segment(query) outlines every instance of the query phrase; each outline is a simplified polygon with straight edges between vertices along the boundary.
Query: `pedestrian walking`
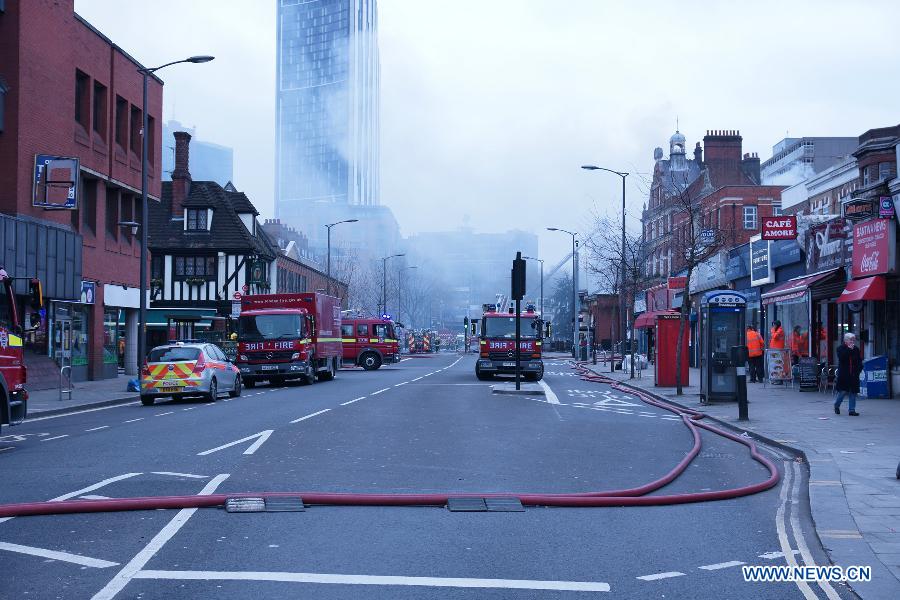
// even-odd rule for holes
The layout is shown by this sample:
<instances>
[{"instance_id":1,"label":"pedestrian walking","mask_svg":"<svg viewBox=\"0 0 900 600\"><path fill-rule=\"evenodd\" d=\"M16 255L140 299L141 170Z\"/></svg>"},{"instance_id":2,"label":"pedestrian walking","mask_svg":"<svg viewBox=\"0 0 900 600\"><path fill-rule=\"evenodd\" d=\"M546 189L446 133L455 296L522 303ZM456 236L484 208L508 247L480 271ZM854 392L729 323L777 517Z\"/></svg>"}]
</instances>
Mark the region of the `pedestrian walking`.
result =
<instances>
[{"instance_id":1,"label":"pedestrian walking","mask_svg":"<svg viewBox=\"0 0 900 600\"><path fill-rule=\"evenodd\" d=\"M748 350L750 377L750 382L764 382L763 365L764 340L753 325L748 325L746 335L746 343Z\"/></svg>"},{"instance_id":2,"label":"pedestrian walking","mask_svg":"<svg viewBox=\"0 0 900 600\"><path fill-rule=\"evenodd\" d=\"M859 391L859 377L862 371L862 358L860 350L856 345L856 336L849 332L843 335L843 344L837 348L837 372L835 384L837 395L834 404L834 414L840 414L840 407L844 397L849 396L848 415L853 416L859 416L855 409L856 402Z\"/></svg>"}]
</instances>

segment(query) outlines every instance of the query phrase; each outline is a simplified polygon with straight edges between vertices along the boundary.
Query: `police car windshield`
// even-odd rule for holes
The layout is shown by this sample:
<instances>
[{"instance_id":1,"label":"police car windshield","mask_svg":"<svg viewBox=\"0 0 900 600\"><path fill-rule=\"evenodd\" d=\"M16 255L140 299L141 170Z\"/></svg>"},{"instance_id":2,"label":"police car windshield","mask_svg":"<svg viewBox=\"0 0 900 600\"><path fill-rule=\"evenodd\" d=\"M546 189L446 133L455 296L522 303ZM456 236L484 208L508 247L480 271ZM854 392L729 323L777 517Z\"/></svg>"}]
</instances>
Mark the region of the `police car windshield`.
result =
<instances>
[{"instance_id":1,"label":"police car windshield","mask_svg":"<svg viewBox=\"0 0 900 600\"><path fill-rule=\"evenodd\" d=\"M189 347L174 346L155 348L149 354L148 362L172 362L195 361L199 358L200 352L199 348Z\"/></svg>"},{"instance_id":2,"label":"police car windshield","mask_svg":"<svg viewBox=\"0 0 900 600\"><path fill-rule=\"evenodd\" d=\"M515 339L515 317L486 317L484 320L483 337L498 338ZM535 318L520 318L520 333L522 338L534 338L536 334L536 330L531 326L535 322Z\"/></svg>"},{"instance_id":3,"label":"police car windshield","mask_svg":"<svg viewBox=\"0 0 900 600\"><path fill-rule=\"evenodd\" d=\"M242 341L253 341L301 338L304 334L303 320L300 315L285 314L283 315L257 315L240 317L239 324L240 331L239 335Z\"/></svg>"}]
</instances>

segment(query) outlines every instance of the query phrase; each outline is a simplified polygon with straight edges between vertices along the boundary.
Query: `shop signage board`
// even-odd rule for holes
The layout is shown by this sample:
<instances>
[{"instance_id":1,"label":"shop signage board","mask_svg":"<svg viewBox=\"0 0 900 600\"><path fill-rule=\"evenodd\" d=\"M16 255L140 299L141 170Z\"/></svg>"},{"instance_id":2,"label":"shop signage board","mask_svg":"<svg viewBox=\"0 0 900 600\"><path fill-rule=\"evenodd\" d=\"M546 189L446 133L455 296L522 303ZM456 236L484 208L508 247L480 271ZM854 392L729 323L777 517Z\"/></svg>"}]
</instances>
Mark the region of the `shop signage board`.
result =
<instances>
[{"instance_id":1,"label":"shop signage board","mask_svg":"<svg viewBox=\"0 0 900 600\"><path fill-rule=\"evenodd\" d=\"M760 236L754 236L750 242L750 268L751 286L758 286L774 282L774 273L770 259L770 241L761 239Z\"/></svg>"},{"instance_id":2,"label":"shop signage board","mask_svg":"<svg viewBox=\"0 0 900 600\"><path fill-rule=\"evenodd\" d=\"M240 316L241 308L241 304L240 300L233 300L231 308L231 318L237 318Z\"/></svg>"},{"instance_id":3,"label":"shop signage board","mask_svg":"<svg viewBox=\"0 0 900 600\"><path fill-rule=\"evenodd\" d=\"M762 219L762 227L761 240L791 240L797 238L797 221L796 216L779 216L775 217L766 217Z\"/></svg>"},{"instance_id":4,"label":"shop signage board","mask_svg":"<svg viewBox=\"0 0 900 600\"><path fill-rule=\"evenodd\" d=\"M880 201L879 216L882 218L890 218L894 216L895 210L894 206L894 202L892 198L888 196L881 196Z\"/></svg>"},{"instance_id":5,"label":"shop signage board","mask_svg":"<svg viewBox=\"0 0 900 600\"><path fill-rule=\"evenodd\" d=\"M854 227L854 246L852 260L852 271L853 277L865 277L892 272L895 265L895 228L891 219L873 219L865 222L857 223Z\"/></svg>"},{"instance_id":6,"label":"shop signage board","mask_svg":"<svg viewBox=\"0 0 900 600\"><path fill-rule=\"evenodd\" d=\"M853 240L852 236L853 224L848 218L837 218L810 228L806 241L807 272L814 272L846 266L850 259Z\"/></svg>"},{"instance_id":7,"label":"shop signage board","mask_svg":"<svg viewBox=\"0 0 900 600\"><path fill-rule=\"evenodd\" d=\"M816 357L800 357L798 363L799 369L800 389L813 388L818 388L819 380L818 364Z\"/></svg>"},{"instance_id":8,"label":"shop signage board","mask_svg":"<svg viewBox=\"0 0 900 600\"><path fill-rule=\"evenodd\" d=\"M868 199L864 200L852 200L843 204L843 216L855 221L868 219L878 214L874 199Z\"/></svg>"},{"instance_id":9,"label":"shop signage board","mask_svg":"<svg viewBox=\"0 0 900 600\"><path fill-rule=\"evenodd\" d=\"M82 281L82 288L80 298L80 302L84 304L94 304L95 299L96 287L96 283L92 281Z\"/></svg>"},{"instance_id":10,"label":"shop signage board","mask_svg":"<svg viewBox=\"0 0 900 600\"><path fill-rule=\"evenodd\" d=\"M788 381L792 378L791 371L790 351L787 349L771 349L767 348L765 352L767 373L769 382L784 381Z\"/></svg>"},{"instance_id":11,"label":"shop signage board","mask_svg":"<svg viewBox=\"0 0 900 600\"><path fill-rule=\"evenodd\" d=\"M668 286L668 289L673 290L684 289L687 283L687 277L680 276L682 277L669 277L667 282Z\"/></svg>"}]
</instances>

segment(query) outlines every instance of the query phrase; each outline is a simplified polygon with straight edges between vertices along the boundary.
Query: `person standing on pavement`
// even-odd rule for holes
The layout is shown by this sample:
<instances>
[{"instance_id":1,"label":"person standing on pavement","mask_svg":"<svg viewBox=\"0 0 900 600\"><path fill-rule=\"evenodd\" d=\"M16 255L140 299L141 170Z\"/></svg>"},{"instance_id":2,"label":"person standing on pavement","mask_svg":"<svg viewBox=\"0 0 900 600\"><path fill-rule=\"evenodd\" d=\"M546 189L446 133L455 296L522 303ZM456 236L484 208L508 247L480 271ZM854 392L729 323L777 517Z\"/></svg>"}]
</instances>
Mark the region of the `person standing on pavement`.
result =
<instances>
[{"instance_id":1,"label":"person standing on pavement","mask_svg":"<svg viewBox=\"0 0 900 600\"><path fill-rule=\"evenodd\" d=\"M775 320L770 330L769 349L785 349L785 335L780 320Z\"/></svg>"},{"instance_id":2,"label":"person standing on pavement","mask_svg":"<svg viewBox=\"0 0 900 600\"><path fill-rule=\"evenodd\" d=\"M763 363L764 341L762 337L756 330L755 326L748 325L746 335L746 344L748 349L748 353L750 370L750 383L763 382Z\"/></svg>"},{"instance_id":3,"label":"person standing on pavement","mask_svg":"<svg viewBox=\"0 0 900 600\"><path fill-rule=\"evenodd\" d=\"M849 332L844 334L843 343L837 350L837 363L838 363L835 388L838 393L834 405L834 414L840 414L840 406L845 396L849 395L848 415L853 416L859 416L855 409L856 402L859 391L859 377L862 371L862 358L860 350L856 345L856 336Z\"/></svg>"},{"instance_id":4,"label":"person standing on pavement","mask_svg":"<svg viewBox=\"0 0 900 600\"><path fill-rule=\"evenodd\" d=\"M800 325L796 325L792 332L790 347L791 351L793 365L799 364L799 358L808 356L808 335L802 331Z\"/></svg>"}]
</instances>

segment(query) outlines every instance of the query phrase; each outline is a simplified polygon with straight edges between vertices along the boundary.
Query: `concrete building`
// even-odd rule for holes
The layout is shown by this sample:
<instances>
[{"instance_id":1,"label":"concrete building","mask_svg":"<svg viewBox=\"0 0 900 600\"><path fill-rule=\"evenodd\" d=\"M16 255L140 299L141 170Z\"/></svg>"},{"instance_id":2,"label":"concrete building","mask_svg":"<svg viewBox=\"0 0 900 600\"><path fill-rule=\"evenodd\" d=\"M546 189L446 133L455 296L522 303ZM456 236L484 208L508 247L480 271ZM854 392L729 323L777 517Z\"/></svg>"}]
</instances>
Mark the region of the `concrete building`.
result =
<instances>
[{"instance_id":1,"label":"concrete building","mask_svg":"<svg viewBox=\"0 0 900 600\"><path fill-rule=\"evenodd\" d=\"M140 250L138 235L119 223L140 220L142 129L142 66L132 56L74 12L73 0L49 2L0 2L0 105L0 211L5 213L0 261L14 277L38 277L44 286L44 313L25 300L20 309L27 317L25 338L30 388L58 382L59 364L72 365L73 380L114 378L122 365L129 374L135 371ZM160 196L162 80L150 77L148 102L149 194L154 201ZM25 294L27 279L17 283L18 293Z\"/></svg>"},{"instance_id":2,"label":"concrete building","mask_svg":"<svg viewBox=\"0 0 900 600\"><path fill-rule=\"evenodd\" d=\"M225 186L230 182L234 181L233 168L233 148L197 139L195 128L190 128L175 120L169 120L163 124L162 133L163 144L162 159L163 179L170 181L175 167L175 143L174 132L179 131L185 131L191 135L191 174L197 181L214 181L221 186Z\"/></svg>"},{"instance_id":3,"label":"concrete building","mask_svg":"<svg viewBox=\"0 0 900 600\"><path fill-rule=\"evenodd\" d=\"M762 184L793 185L842 161L856 149L857 137L803 137L801 138L785 138L773 146L772 157L761 164Z\"/></svg>"}]
</instances>

